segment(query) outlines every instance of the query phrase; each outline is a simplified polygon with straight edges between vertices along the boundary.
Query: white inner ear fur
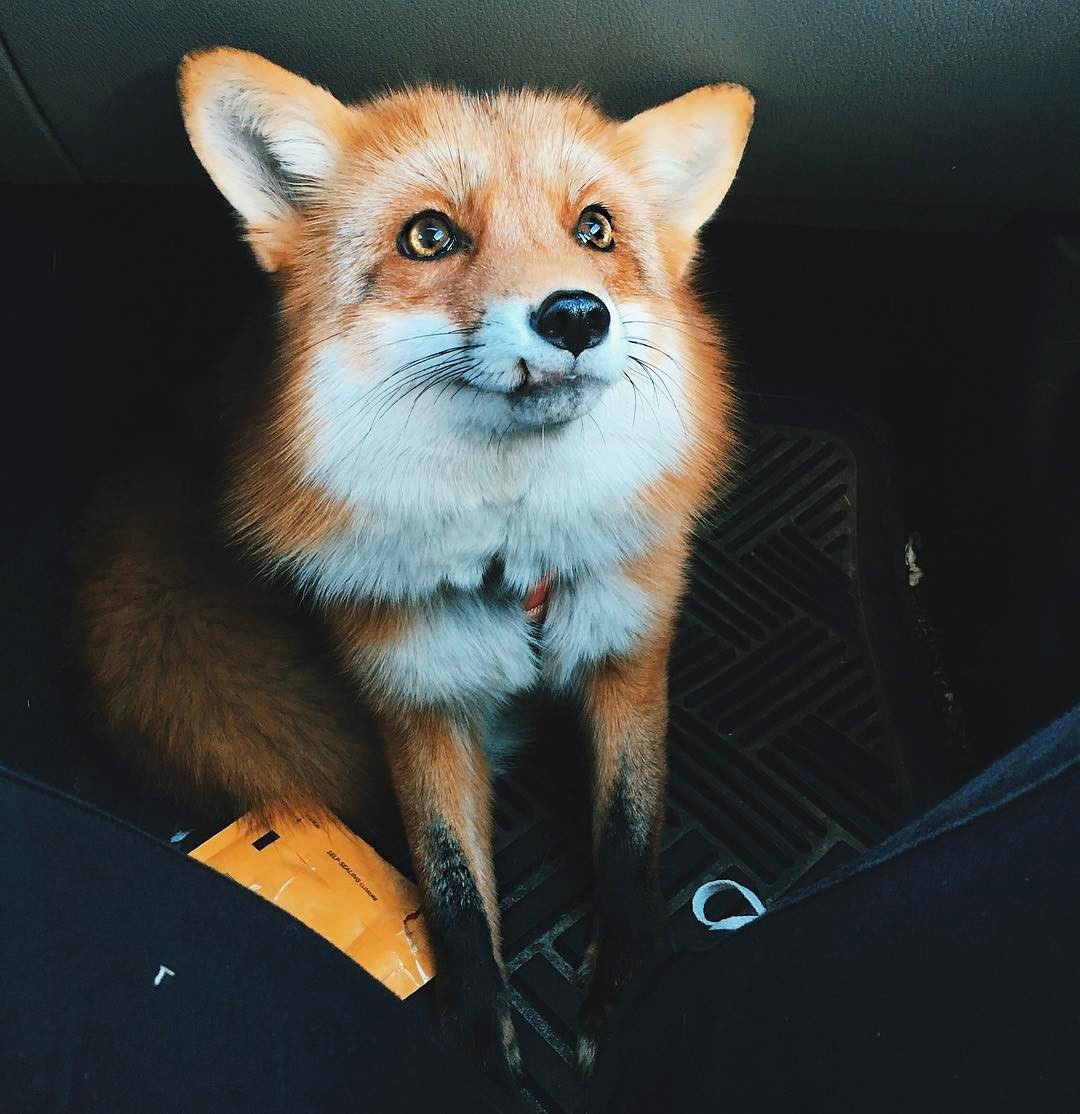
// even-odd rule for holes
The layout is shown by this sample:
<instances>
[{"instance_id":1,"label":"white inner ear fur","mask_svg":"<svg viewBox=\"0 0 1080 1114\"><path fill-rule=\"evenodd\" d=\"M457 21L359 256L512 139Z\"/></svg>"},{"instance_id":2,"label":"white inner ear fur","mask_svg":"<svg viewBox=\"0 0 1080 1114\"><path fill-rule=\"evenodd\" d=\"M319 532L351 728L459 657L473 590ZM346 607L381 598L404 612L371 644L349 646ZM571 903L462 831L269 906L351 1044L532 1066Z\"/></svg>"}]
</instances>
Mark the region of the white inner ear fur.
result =
<instances>
[{"instance_id":1,"label":"white inner ear fur","mask_svg":"<svg viewBox=\"0 0 1080 1114\"><path fill-rule=\"evenodd\" d=\"M642 113L622 125L623 137L637 150L641 173L652 193L665 207L665 218L686 235L693 236L719 207L733 182L752 125L754 101L748 90L736 85L707 86Z\"/></svg>"},{"instance_id":2,"label":"white inner ear fur","mask_svg":"<svg viewBox=\"0 0 1080 1114\"><path fill-rule=\"evenodd\" d=\"M337 160L331 137L322 130L302 100L270 93L234 79L222 82L196 111L195 125L200 133L203 159L223 194L249 226L265 226L283 217L311 186L333 173Z\"/></svg>"}]
</instances>

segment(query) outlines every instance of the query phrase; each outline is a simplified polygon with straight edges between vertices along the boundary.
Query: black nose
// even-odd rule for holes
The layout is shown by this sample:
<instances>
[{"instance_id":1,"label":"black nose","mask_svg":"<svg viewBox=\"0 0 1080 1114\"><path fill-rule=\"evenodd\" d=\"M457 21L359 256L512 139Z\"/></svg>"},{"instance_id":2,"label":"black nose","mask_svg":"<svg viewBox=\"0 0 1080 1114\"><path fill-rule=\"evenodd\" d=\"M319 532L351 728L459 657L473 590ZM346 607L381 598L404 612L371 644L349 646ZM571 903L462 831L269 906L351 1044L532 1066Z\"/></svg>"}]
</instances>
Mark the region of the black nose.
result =
<instances>
[{"instance_id":1,"label":"black nose","mask_svg":"<svg viewBox=\"0 0 1080 1114\"><path fill-rule=\"evenodd\" d=\"M533 328L544 338L557 347L568 350L576 357L584 350L600 343L607 334L610 323L610 314L603 301L588 292L578 291L556 291L546 297L532 318Z\"/></svg>"}]
</instances>

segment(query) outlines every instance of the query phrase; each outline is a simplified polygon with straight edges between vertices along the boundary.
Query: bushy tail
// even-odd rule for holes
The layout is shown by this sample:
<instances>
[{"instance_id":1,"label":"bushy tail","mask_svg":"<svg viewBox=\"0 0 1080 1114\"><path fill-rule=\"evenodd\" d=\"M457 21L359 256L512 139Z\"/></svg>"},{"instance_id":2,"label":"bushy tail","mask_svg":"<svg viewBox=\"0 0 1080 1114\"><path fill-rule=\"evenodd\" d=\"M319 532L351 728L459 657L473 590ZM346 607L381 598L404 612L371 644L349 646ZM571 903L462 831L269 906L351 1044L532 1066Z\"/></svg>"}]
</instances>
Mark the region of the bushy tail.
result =
<instances>
[{"instance_id":1,"label":"bushy tail","mask_svg":"<svg viewBox=\"0 0 1080 1114\"><path fill-rule=\"evenodd\" d=\"M88 511L76 555L75 637L96 703L125 760L159 789L200 800L225 797L239 810L253 810L269 820L280 811L332 812L349 818L375 810L385 776L374 738L317 636L290 604L232 560L194 483L175 471L158 468L107 481Z\"/></svg>"}]
</instances>

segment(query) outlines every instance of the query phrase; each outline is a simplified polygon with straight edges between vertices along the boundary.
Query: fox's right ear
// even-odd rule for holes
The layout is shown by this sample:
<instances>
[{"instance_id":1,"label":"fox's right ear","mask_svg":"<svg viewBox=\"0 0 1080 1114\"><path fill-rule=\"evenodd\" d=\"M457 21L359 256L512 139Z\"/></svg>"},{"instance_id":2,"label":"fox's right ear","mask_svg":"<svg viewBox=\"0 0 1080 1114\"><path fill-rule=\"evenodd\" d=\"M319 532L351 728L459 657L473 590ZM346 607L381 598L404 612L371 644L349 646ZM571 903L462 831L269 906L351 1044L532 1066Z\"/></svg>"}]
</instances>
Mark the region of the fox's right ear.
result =
<instances>
[{"instance_id":1,"label":"fox's right ear","mask_svg":"<svg viewBox=\"0 0 1080 1114\"><path fill-rule=\"evenodd\" d=\"M227 48L218 48L186 55L179 69L179 89L185 126L193 148L215 184L245 222L248 239L261 265L275 271L289 253L298 208L318 185L334 174L339 163L350 121L349 111L327 91L253 53Z\"/></svg>"}]
</instances>

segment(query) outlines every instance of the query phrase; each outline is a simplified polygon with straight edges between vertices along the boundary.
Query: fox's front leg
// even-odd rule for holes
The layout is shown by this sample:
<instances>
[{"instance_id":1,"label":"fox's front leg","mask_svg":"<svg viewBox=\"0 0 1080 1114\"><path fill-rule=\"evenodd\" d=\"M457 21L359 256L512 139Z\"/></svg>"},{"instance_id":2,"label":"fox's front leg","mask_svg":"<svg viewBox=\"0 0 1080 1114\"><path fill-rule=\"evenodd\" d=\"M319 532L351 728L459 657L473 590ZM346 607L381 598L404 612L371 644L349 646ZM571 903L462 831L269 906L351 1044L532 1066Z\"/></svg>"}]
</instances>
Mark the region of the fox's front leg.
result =
<instances>
[{"instance_id":1,"label":"fox's front leg","mask_svg":"<svg viewBox=\"0 0 1080 1114\"><path fill-rule=\"evenodd\" d=\"M437 711L384 716L389 763L420 885L426 921L436 950L437 972L435 983L444 1032L477 1065L509 1090L516 1086L521 1064L511 1017L504 969L499 953L499 920L490 838L491 796L489 774L480 736L467 723Z\"/></svg>"},{"instance_id":2,"label":"fox's front leg","mask_svg":"<svg viewBox=\"0 0 1080 1114\"><path fill-rule=\"evenodd\" d=\"M670 636L666 624L663 632L655 632L631 654L607 661L586 680L583 710L593 752L593 833L596 870L595 929L588 960L591 980L582 1012L582 1029L578 1049L579 1066L586 1075L592 1070L599 1030L616 996L641 965L661 945L664 913L658 873L659 844L665 796L667 706L667 664Z\"/></svg>"}]
</instances>

